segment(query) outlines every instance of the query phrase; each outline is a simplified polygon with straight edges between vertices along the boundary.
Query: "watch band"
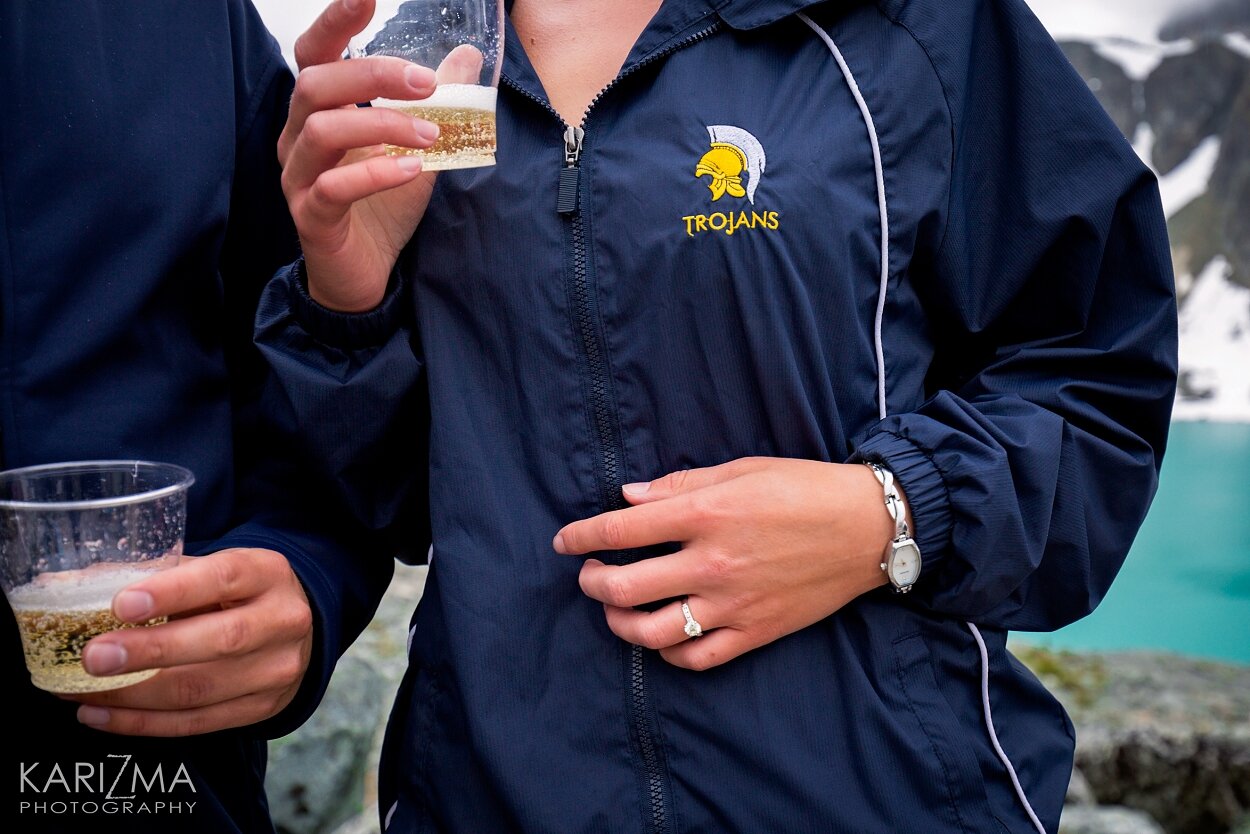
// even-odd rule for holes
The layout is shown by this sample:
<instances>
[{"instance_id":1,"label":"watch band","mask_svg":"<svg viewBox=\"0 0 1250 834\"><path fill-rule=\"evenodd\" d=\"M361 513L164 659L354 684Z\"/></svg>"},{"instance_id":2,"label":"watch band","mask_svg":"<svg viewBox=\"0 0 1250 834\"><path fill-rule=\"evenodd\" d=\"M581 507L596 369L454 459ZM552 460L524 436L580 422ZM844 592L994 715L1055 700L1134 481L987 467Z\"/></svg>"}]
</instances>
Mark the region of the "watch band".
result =
<instances>
[{"instance_id":1,"label":"watch band","mask_svg":"<svg viewBox=\"0 0 1250 834\"><path fill-rule=\"evenodd\" d=\"M917 567L917 575L921 556L919 549L911 535L907 521L907 508L904 500L898 491L895 477L891 471L876 463L866 463L872 471L883 489L885 506L895 524L895 536L887 548L884 558L880 566L897 593L907 593L914 586L914 580L902 583L897 578L892 568L896 557L901 553L907 553L914 557Z\"/></svg>"},{"instance_id":2,"label":"watch band","mask_svg":"<svg viewBox=\"0 0 1250 834\"><path fill-rule=\"evenodd\" d=\"M892 472L875 463L867 464L883 487L885 506L896 526L895 535L896 539L909 537L909 527L907 523L907 508L895 484L895 478Z\"/></svg>"}]
</instances>

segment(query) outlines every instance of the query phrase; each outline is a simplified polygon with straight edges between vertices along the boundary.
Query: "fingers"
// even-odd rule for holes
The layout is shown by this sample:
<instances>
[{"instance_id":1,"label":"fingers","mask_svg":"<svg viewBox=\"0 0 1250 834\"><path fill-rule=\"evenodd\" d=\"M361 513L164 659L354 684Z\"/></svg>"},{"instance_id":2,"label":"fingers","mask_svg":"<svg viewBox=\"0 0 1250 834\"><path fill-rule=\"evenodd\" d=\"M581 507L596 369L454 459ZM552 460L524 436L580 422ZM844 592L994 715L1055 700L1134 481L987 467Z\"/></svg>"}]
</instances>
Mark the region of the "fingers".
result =
<instances>
[{"instance_id":1,"label":"fingers","mask_svg":"<svg viewBox=\"0 0 1250 834\"><path fill-rule=\"evenodd\" d=\"M670 664L695 671L703 671L724 663L758 647L764 643L747 630L725 626L732 618L732 612L724 611L712 600L699 596L689 596L686 601L694 618L703 630L703 637L691 638L685 632L686 620L679 601L652 612L605 605L605 617L610 630L619 637L629 643L660 651L661 656Z\"/></svg>"},{"instance_id":2,"label":"fingers","mask_svg":"<svg viewBox=\"0 0 1250 834\"><path fill-rule=\"evenodd\" d=\"M379 56L308 68L300 73L293 96L287 127L298 133L310 114L320 111L350 106L378 98L401 100L416 100L427 98L435 88L435 75L432 70L397 57Z\"/></svg>"},{"instance_id":3,"label":"fingers","mask_svg":"<svg viewBox=\"0 0 1250 834\"><path fill-rule=\"evenodd\" d=\"M69 700L101 707L141 710L172 711L194 709L236 699L250 694L298 687L307 667L307 661L301 652L292 647L289 651L273 652L258 652L236 660L221 660L165 670L141 683L110 691L63 696Z\"/></svg>"},{"instance_id":4,"label":"fingers","mask_svg":"<svg viewBox=\"0 0 1250 834\"><path fill-rule=\"evenodd\" d=\"M685 633L686 620L680 602L674 602L654 612L605 605L606 620L610 630L626 642L652 649L664 649L694 639ZM692 596L686 599L693 616L705 632L718 628L726 623L725 615L707 598Z\"/></svg>"},{"instance_id":5,"label":"fingers","mask_svg":"<svg viewBox=\"0 0 1250 834\"><path fill-rule=\"evenodd\" d=\"M694 527L694 519L688 502L673 501L643 505L609 512L567 525L553 539L553 548L560 554L577 555L598 551L630 549L668 542L684 540Z\"/></svg>"},{"instance_id":6,"label":"fingers","mask_svg":"<svg viewBox=\"0 0 1250 834\"><path fill-rule=\"evenodd\" d=\"M314 65L338 61L347 48L351 37L362 31L373 16L375 5L374 0L336 0L329 4L309 28L296 41L294 49L297 64L300 70Z\"/></svg>"},{"instance_id":7,"label":"fingers","mask_svg":"<svg viewBox=\"0 0 1250 834\"><path fill-rule=\"evenodd\" d=\"M122 621L141 624L157 617L175 615L193 610L247 599L260 593L272 584L279 571L290 573L285 558L273 551L254 549L234 549L180 562L178 566L159 572L118 592L113 599L113 612Z\"/></svg>"},{"instance_id":8,"label":"fingers","mask_svg":"<svg viewBox=\"0 0 1250 834\"><path fill-rule=\"evenodd\" d=\"M249 725L270 717L289 704L294 695L294 690L253 693L239 698L189 710L163 711L125 708L109 708L86 704L78 708L78 720L86 726L116 734L132 736L173 737L196 735Z\"/></svg>"},{"instance_id":9,"label":"fingers","mask_svg":"<svg viewBox=\"0 0 1250 834\"><path fill-rule=\"evenodd\" d=\"M625 566L609 565L595 559L586 560L580 572L579 581L583 592L588 596L609 606L628 608L688 594L698 582L697 559L690 551L681 551L674 554L647 559Z\"/></svg>"},{"instance_id":10,"label":"fingers","mask_svg":"<svg viewBox=\"0 0 1250 834\"><path fill-rule=\"evenodd\" d=\"M399 58L381 56L312 67L301 72L297 80L286 123L279 139L279 160L285 166L295 143L313 114L328 110L351 107L358 103L380 98L415 100L429 97L435 86L435 75L431 70ZM374 144L385 140L378 139L363 145Z\"/></svg>"},{"instance_id":11,"label":"fingers","mask_svg":"<svg viewBox=\"0 0 1250 834\"><path fill-rule=\"evenodd\" d=\"M437 83L442 84L456 83L463 84L477 84L480 80L484 59L483 54L473 46L467 44L463 44L451 50L440 64L437 70Z\"/></svg>"},{"instance_id":12,"label":"fingers","mask_svg":"<svg viewBox=\"0 0 1250 834\"><path fill-rule=\"evenodd\" d=\"M333 169L322 174L310 188L293 213L299 215L297 220L302 236L322 237L322 228L328 229L344 218L353 203L368 196L401 186L413 181L421 171L421 159L415 156L393 157L381 156L372 158Z\"/></svg>"},{"instance_id":13,"label":"fingers","mask_svg":"<svg viewBox=\"0 0 1250 834\"><path fill-rule=\"evenodd\" d=\"M716 466L695 469L679 470L652 481L627 484L622 487L623 496L633 505L661 500L688 493L734 479L750 471L756 466L755 459L744 458Z\"/></svg>"},{"instance_id":14,"label":"fingers","mask_svg":"<svg viewBox=\"0 0 1250 834\"><path fill-rule=\"evenodd\" d=\"M115 631L93 639L84 649L83 665L91 675L108 675L161 667L162 672L134 686L108 692L65 696L81 703L78 720L90 726L125 735L173 736L203 733L253 723L275 714L292 699L307 668L312 646L312 614L302 587L282 554L262 549L234 549L191 560L121 591L114 599L114 611L123 619L143 621L157 616L185 614L162 625Z\"/></svg>"},{"instance_id":15,"label":"fingers","mask_svg":"<svg viewBox=\"0 0 1250 834\"><path fill-rule=\"evenodd\" d=\"M289 596L284 598L275 597L149 627L114 631L96 638L87 644L83 652L83 665L89 674L103 676L154 668L161 668L200 663L220 658L241 657L266 646L302 639L311 630L311 614L306 603Z\"/></svg>"},{"instance_id":16,"label":"fingers","mask_svg":"<svg viewBox=\"0 0 1250 834\"><path fill-rule=\"evenodd\" d=\"M321 174L336 167L349 150L387 143L403 147L428 148L438 136L437 125L387 108L374 107L322 111L313 114L307 121L287 162L282 175L284 189L289 196L311 186Z\"/></svg>"},{"instance_id":17,"label":"fingers","mask_svg":"<svg viewBox=\"0 0 1250 834\"><path fill-rule=\"evenodd\" d=\"M661 657L670 664L694 671L704 671L723 664L764 644L746 632L735 628L720 628L699 638L684 641L660 651Z\"/></svg>"}]
</instances>

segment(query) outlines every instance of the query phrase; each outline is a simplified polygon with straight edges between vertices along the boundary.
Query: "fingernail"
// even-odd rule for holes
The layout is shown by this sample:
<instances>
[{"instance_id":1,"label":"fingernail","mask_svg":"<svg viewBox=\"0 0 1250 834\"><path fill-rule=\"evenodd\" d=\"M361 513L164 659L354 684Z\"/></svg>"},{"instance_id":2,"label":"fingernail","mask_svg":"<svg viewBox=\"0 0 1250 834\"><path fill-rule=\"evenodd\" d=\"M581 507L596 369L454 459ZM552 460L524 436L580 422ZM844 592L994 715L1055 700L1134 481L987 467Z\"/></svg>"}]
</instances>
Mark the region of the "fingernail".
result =
<instances>
[{"instance_id":1,"label":"fingernail","mask_svg":"<svg viewBox=\"0 0 1250 834\"><path fill-rule=\"evenodd\" d=\"M362 0L342 0L342 6L345 11L350 12L354 12L360 8Z\"/></svg>"},{"instance_id":2,"label":"fingernail","mask_svg":"<svg viewBox=\"0 0 1250 834\"><path fill-rule=\"evenodd\" d=\"M145 591L137 590L123 590L116 595L113 605L114 611L118 618L128 622L135 622L150 619L154 608L154 600L151 594Z\"/></svg>"},{"instance_id":3,"label":"fingernail","mask_svg":"<svg viewBox=\"0 0 1250 834\"><path fill-rule=\"evenodd\" d=\"M562 554L566 553L564 540L562 534L557 534L553 540L553 549L557 552Z\"/></svg>"},{"instance_id":4,"label":"fingernail","mask_svg":"<svg viewBox=\"0 0 1250 834\"><path fill-rule=\"evenodd\" d=\"M88 645L83 652L83 666L89 674L98 676L109 675L121 670L127 659L127 653L123 647L114 643L105 642Z\"/></svg>"},{"instance_id":5,"label":"fingernail","mask_svg":"<svg viewBox=\"0 0 1250 834\"><path fill-rule=\"evenodd\" d=\"M420 157L416 156L402 156L397 158L396 163L399 168L404 171L416 172L422 170L422 161Z\"/></svg>"},{"instance_id":6,"label":"fingernail","mask_svg":"<svg viewBox=\"0 0 1250 834\"><path fill-rule=\"evenodd\" d=\"M108 709L90 705L82 705L77 712L77 718L79 722L85 725L95 727L102 727L108 724L110 717L110 712Z\"/></svg>"},{"instance_id":7,"label":"fingernail","mask_svg":"<svg viewBox=\"0 0 1250 834\"><path fill-rule=\"evenodd\" d=\"M641 483L634 483L626 484L621 488L624 494L632 496L639 496L645 494L650 490L651 486L650 482L643 482Z\"/></svg>"},{"instance_id":8,"label":"fingernail","mask_svg":"<svg viewBox=\"0 0 1250 834\"><path fill-rule=\"evenodd\" d=\"M417 120L416 125L417 133L424 139L430 142L436 141L440 134L440 130L437 124L423 120Z\"/></svg>"},{"instance_id":9,"label":"fingernail","mask_svg":"<svg viewBox=\"0 0 1250 834\"><path fill-rule=\"evenodd\" d=\"M405 81L414 91L423 92L429 91L433 89L436 82L436 76L434 72L428 68L416 65L412 65L405 69Z\"/></svg>"}]
</instances>

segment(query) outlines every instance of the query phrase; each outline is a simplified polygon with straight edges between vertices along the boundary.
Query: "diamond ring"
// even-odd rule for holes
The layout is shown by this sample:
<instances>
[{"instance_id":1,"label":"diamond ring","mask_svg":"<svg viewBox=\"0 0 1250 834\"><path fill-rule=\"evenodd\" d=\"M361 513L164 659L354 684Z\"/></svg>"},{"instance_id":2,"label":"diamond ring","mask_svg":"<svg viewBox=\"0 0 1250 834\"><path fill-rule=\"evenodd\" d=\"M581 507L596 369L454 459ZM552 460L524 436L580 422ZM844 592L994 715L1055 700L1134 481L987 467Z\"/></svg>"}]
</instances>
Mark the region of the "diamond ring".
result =
<instances>
[{"instance_id":1,"label":"diamond ring","mask_svg":"<svg viewBox=\"0 0 1250 834\"><path fill-rule=\"evenodd\" d=\"M687 598L683 598L681 604L681 609L685 619L685 624L683 629L688 638L697 638L703 636L703 629L699 622L692 615Z\"/></svg>"}]
</instances>

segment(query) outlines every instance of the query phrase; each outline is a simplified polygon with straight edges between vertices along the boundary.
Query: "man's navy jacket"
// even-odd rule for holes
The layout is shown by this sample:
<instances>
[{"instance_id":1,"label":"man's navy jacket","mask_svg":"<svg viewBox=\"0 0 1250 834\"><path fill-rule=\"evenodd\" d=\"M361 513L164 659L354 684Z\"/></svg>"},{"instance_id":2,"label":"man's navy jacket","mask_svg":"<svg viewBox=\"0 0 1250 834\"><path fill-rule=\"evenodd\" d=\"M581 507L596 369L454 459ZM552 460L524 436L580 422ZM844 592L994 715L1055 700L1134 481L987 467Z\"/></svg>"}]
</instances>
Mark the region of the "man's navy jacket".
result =
<instances>
[{"instance_id":1,"label":"man's navy jacket","mask_svg":"<svg viewBox=\"0 0 1250 834\"><path fill-rule=\"evenodd\" d=\"M339 573L364 540L324 524L325 511L255 421L255 396L264 368L251 342L251 323L261 288L277 266L293 258L298 244L281 194L275 148L293 81L273 39L247 0L39 3L17 0L0 4L0 87L5 93L0 121L0 427L4 467L83 459L142 458L180 463L195 472L188 517L188 550L199 554L234 545L272 548L289 557L316 609L318 636L312 668L295 703L266 726L190 739L138 741L84 728L75 721L74 706L31 687L8 607L0 606L7 722L0 743L0 826L4 831L255 832L271 830L263 793L264 737L292 729L315 705L344 642L366 623L389 571L384 557L366 578ZM160 765L167 789L131 790L136 773L149 782ZM167 790L184 763L195 789ZM77 765L93 768L94 778L75 784ZM179 811L156 808L154 802L183 802ZM64 788L55 780L54 764L69 782Z\"/></svg>"}]
</instances>

